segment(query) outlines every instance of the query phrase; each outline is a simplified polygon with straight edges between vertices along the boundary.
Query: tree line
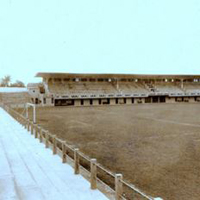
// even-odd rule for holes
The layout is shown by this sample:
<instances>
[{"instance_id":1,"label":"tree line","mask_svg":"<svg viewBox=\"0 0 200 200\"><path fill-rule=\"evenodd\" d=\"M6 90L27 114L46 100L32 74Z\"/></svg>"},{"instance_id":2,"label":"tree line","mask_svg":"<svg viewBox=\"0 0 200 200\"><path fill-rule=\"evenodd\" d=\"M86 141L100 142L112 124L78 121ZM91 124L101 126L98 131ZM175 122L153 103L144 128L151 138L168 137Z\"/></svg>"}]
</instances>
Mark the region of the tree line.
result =
<instances>
[{"instance_id":1,"label":"tree line","mask_svg":"<svg viewBox=\"0 0 200 200\"><path fill-rule=\"evenodd\" d=\"M25 85L22 81L18 80L16 80L13 84L11 81L11 76L9 75L4 76L2 79L1 77L0 83L0 87L25 87Z\"/></svg>"}]
</instances>

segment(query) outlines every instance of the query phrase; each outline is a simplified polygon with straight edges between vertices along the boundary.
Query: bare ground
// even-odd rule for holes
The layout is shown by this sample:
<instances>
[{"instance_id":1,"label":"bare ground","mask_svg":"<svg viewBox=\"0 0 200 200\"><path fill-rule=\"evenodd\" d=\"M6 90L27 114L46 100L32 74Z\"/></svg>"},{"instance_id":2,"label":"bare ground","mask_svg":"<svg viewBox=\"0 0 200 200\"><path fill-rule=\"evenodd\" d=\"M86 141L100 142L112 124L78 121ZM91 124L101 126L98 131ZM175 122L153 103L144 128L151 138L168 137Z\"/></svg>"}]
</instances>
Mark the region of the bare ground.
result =
<instances>
[{"instance_id":1,"label":"bare ground","mask_svg":"<svg viewBox=\"0 0 200 200\"><path fill-rule=\"evenodd\" d=\"M181 103L179 104L155 104L133 105L109 106L87 107L63 107L37 108L37 117L38 123L59 137L66 140L71 144L75 144L83 152L91 157L95 157L103 165L114 172L122 172L125 178L148 194L155 197L159 196L167 200L200 200L200 191L199 187L200 183L200 104L195 104Z\"/></svg>"}]
</instances>

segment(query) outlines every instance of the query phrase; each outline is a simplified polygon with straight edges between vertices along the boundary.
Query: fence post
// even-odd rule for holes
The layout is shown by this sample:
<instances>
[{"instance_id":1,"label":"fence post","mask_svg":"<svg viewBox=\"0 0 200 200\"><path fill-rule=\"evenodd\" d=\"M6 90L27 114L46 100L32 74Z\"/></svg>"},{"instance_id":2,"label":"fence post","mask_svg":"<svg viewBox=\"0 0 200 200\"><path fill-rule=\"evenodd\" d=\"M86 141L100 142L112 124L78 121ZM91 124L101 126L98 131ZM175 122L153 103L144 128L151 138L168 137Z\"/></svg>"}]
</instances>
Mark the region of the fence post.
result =
<instances>
[{"instance_id":1,"label":"fence post","mask_svg":"<svg viewBox=\"0 0 200 200\"><path fill-rule=\"evenodd\" d=\"M33 128L33 123L31 121L31 133L32 135L34 131Z\"/></svg>"},{"instance_id":2,"label":"fence post","mask_svg":"<svg viewBox=\"0 0 200 200\"><path fill-rule=\"evenodd\" d=\"M16 113L18 120L18 122L21 126L21 120L19 115L17 114Z\"/></svg>"},{"instance_id":3,"label":"fence post","mask_svg":"<svg viewBox=\"0 0 200 200\"><path fill-rule=\"evenodd\" d=\"M26 130L26 122L25 118L22 118L23 122L23 126Z\"/></svg>"},{"instance_id":4,"label":"fence post","mask_svg":"<svg viewBox=\"0 0 200 200\"><path fill-rule=\"evenodd\" d=\"M33 123L33 134L35 138L36 128L36 124Z\"/></svg>"},{"instance_id":5,"label":"fence post","mask_svg":"<svg viewBox=\"0 0 200 200\"><path fill-rule=\"evenodd\" d=\"M35 138L38 138L38 132L39 126L35 124Z\"/></svg>"},{"instance_id":6,"label":"fence post","mask_svg":"<svg viewBox=\"0 0 200 200\"><path fill-rule=\"evenodd\" d=\"M56 135L53 135L53 139L52 137L53 141L53 154L55 155L57 152L57 144Z\"/></svg>"},{"instance_id":7,"label":"fence post","mask_svg":"<svg viewBox=\"0 0 200 200\"><path fill-rule=\"evenodd\" d=\"M75 174L79 174L79 149L77 148L75 149L74 150L74 172Z\"/></svg>"},{"instance_id":8,"label":"fence post","mask_svg":"<svg viewBox=\"0 0 200 200\"><path fill-rule=\"evenodd\" d=\"M25 122L23 118L21 119L22 121L22 125L25 129Z\"/></svg>"},{"instance_id":9,"label":"fence post","mask_svg":"<svg viewBox=\"0 0 200 200\"><path fill-rule=\"evenodd\" d=\"M95 159L91 159L90 162L90 169L91 173L90 177L91 189L97 189L97 185L96 176L97 173L96 168L97 170L96 164L97 160Z\"/></svg>"},{"instance_id":10,"label":"fence post","mask_svg":"<svg viewBox=\"0 0 200 200\"><path fill-rule=\"evenodd\" d=\"M123 179L123 175L121 174L115 174L115 200L121 200L121 196L123 192L123 189L121 180Z\"/></svg>"},{"instance_id":11,"label":"fence post","mask_svg":"<svg viewBox=\"0 0 200 200\"><path fill-rule=\"evenodd\" d=\"M67 162L66 149L66 142L64 141L62 141L62 163L66 163Z\"/></svg>"},{"instance_id":12,"label":"fence post","mask_svg":"<svg viewBox=\"0 0 200 200\"><path fill-rule=\"evenodd\" d=\"M43 134L42 136L43 132L42 134L43 130L40 126L39 129L39 133L40 131L39 136L40 143L44 142L43 141Z\"/></svg>"},{"instance_id":13,"label":"fence post","mask_svg":"<svg viewBox=\"0 0 200 200\"><path fill-rule=\"evenodd\" d=\"M48 148L49 146L49 136L48 131L45 131L45 147Z\"/></svg>"},{"instance_id":14,"label":"fence post","mask_svg":"<svg viewBox=\"0 0 200 200\"><path fill-rule=\"evenodd\" d=\"M20 122L23 128L24 128L24 121L22 117L20 115L21 120L20 118Z\"/></svg>"},{"instance_id":15,"label":"fence post","mask_svg":"<svg viewBox=\"0 0 200 200\"><path fill-rule=\"evenodd\" d=\"M26 117L25 121L25 125L26 123L25 127L28 132L28 119Z\"/></svg>"},{"instance_id":16,"label":"fence post","mask_svg":"<svg viewBox=\"0 0 200 200\"><path fill-rule=\"evenodd\" d=\"M28 128L27 129L29 133L30 130L30 121L28 119Z\"/></svg>"}]
</instances>

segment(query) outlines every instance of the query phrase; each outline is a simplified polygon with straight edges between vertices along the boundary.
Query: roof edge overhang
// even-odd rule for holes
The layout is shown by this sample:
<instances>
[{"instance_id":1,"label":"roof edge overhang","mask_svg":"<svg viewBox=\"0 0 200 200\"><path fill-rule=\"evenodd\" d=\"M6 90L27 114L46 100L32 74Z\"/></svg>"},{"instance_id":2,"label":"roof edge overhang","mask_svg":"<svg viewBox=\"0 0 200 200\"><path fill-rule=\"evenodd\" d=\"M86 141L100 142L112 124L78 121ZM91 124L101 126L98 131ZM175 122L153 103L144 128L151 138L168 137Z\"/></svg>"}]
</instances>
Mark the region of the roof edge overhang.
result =
<instances>
[{"instance_id":1,"label":"roof edge overhang","mask_svg":"<svg viewBox=\"0 0 200 200\"><path fill-rule=\"evenodd\" d=\"M48 78L115 78L113 79L125 78L144 79L163 79L167 78L176 79L200 79L200 75L194 74L195 75L189 74L191 75L183 74L103 74L77 73L54 73L38 72L35 77Z\"/></svg>"}]
</instances>

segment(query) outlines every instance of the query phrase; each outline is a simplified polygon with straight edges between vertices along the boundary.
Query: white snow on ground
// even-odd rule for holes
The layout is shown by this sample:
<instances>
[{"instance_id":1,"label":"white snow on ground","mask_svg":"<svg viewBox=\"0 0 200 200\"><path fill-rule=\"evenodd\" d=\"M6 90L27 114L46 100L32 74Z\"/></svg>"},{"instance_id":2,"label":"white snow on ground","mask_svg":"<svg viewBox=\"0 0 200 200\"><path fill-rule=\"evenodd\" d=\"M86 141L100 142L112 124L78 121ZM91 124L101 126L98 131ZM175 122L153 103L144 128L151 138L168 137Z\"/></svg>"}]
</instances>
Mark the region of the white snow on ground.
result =
<instances>
[{"instance_id":1,"label":"white snow on ground","mask_svg":"<svg viewBox=\"0 0 200 200\"><path fill-rule=\"evenodd\" d=\"M42 143L35 139L16 121L1 108L0 109L0 200L40 200L44 199L53 200L106 200L107 198L98 190L91 190L89 182L80 175L74 175L74 170L70 165L62 164L59 155L52 155L52 151L50 149L46 149Z\"/></svg>"},{"instance_id":2,"label":"white snow on ground","mask_svg":"<svg viewBox=\"0 0 200 200\"><path fill-rule=\"evenodd\" d=\"M0 87L0 93L7 93L22 92L27 92L28 91L27 88L13 87Z\"/></svg>"}]
</instances>

